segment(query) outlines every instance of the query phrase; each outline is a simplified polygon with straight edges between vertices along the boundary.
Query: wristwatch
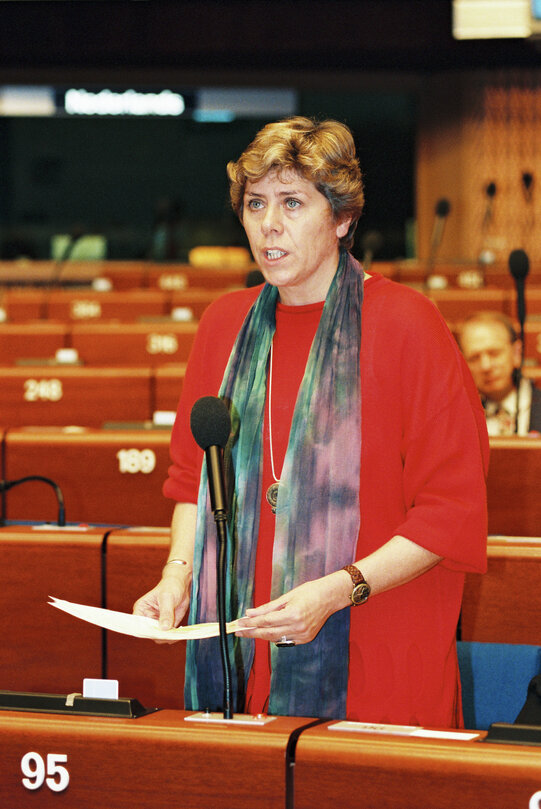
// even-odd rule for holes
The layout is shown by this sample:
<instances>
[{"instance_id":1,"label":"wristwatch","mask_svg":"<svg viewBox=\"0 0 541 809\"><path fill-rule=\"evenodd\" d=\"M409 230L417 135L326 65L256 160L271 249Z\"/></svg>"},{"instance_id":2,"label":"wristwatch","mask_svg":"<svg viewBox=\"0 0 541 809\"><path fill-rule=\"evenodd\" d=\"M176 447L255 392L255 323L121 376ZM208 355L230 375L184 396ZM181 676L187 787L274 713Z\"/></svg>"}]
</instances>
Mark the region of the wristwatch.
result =
<instances>
[{"instance_id":1,"label":"wristwatch","mask_svg":"<svg viewBox=\"0 0 541 809\"><path fill-rule=\"evenodd\" d=\"M347 565L342 568L351 576L353 584L353 589L350 596L353 607L365 603L370 595L371 589L361 572L355 565Z\"/></svg>"}]
</instances>

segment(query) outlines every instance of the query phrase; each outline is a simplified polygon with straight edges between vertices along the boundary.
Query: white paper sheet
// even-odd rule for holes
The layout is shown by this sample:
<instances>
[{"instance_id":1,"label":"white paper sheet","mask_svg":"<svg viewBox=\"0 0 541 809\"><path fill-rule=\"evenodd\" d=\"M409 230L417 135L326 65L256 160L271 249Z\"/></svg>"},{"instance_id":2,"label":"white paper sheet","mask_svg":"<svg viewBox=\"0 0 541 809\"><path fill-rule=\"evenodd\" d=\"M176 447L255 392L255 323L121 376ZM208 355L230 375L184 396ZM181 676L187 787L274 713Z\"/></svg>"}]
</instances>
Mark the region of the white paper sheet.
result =
<instances>
[{"instance_id":1,"label":"white paper sheet","mask_svg":"<svg viewBox=\"0 0 541 809\"><path fill-rule=\"evenodd\" d=\"M49 604L77 618L109 630L135 637L171 641L215 637L219 635L219 626L217 622L199 624L175 628L168 630L159 629L158 621L151 618L70 602L50 596ZM227 633L234 633L238 627L238 622L234 621L226 624Z\"/></svg>"}]
</instances>

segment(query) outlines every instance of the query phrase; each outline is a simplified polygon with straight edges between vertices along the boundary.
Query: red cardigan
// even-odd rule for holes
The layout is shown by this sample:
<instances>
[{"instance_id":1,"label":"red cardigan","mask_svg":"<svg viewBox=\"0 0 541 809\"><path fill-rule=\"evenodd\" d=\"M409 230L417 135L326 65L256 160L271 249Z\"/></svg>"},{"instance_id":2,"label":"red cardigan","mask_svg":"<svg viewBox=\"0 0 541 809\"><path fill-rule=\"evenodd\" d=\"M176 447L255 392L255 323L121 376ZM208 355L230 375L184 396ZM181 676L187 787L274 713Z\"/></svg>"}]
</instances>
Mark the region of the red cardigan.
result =
<instances>
[{"instance_id":1,"label":"red cardigan","mask_svg":"<svg viewBox=\"0 0 541 809\"><path fill-rule=\"evenodd\" d=\"M489 453L484 415L471 377L454 339L433 304L421 294L376 275L366 280L362 317L361 364L362 431L360 499L361 521L356 558L360 559L399 533L444 558L441 563L415 580L371 599L363 606L351 609L348 718L362 721L451 726L461 725L460 691L454 639L463 589L464 571L484 572L486 561L486 508L485 479ZM189 412L197 397L217 394L236 334L260 288L230 293L212 304L205 312L192 350L171 443L172 464L163 492L180 502L196 502L202 456L189 430ZM278 304L274 350L273 379L273 448L277 475L284 459L294 402L323 304L291 308ZM255 604L268 601L273 537L273 517L265 500L265 490L271 482L267 421L265 417L263 486L256 572ZM262 709L268 689L268 644L259 642L249 688L251 713Z\"/></svg>"}]
</instances>

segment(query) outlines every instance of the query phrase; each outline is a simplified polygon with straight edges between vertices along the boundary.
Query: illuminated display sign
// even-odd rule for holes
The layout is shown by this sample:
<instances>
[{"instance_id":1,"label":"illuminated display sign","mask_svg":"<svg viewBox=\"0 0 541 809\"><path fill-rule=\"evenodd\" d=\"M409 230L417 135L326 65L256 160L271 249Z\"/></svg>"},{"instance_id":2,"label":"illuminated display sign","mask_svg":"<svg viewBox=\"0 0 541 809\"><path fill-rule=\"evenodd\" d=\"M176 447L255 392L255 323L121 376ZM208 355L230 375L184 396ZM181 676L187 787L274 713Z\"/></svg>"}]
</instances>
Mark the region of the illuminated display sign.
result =
<instances>
[{"instance_id":1,"label":"illuminated display sign","mask_svg":"<svg viewBox=\"0 0 541 809\"><path fill-rule=\"evenodd\" d=\"M185 112L186 106L184 96L179 93L168 90L163 90L159 93L151 92L141 92L131 89L119 92L103 89L98 92L94 92L83 89L68 89L64 96L64 110L69 115L104 116L180 116Z\"/></svg>"}]
</instances>

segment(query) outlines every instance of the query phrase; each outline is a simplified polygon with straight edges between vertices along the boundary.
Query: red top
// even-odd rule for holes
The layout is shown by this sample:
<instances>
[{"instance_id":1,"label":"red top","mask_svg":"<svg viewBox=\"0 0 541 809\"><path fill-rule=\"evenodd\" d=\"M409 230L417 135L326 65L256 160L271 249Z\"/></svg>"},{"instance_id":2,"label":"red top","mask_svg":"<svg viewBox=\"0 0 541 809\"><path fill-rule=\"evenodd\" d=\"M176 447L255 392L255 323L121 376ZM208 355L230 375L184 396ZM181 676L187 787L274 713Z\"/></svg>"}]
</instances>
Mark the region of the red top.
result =
<instances>
[{"instance_id":1,"label":"red top","mask_svg":"<svg viewBox=\"0 0 541 809\"><path fill-rule=\"evenodd\" d=\"M465 570L483 572L486 565L486 509L485 478L488 453L485 419L473 381L453 338L433 304L418 293L376 275L366 280L362 319L361 364L361 522L356 559L361 559L398 533L445 558L439 565L411 582L369 599L365 605L351 609L348 718L364 721L449 726L461 724L461 718L455 638ZM171 444L173 463L163 492L181 502L196 502L202 456L189 431L189 412L197 397L217 394L236 334L259 288L231 293L210 306L201 321L186 376ZM295 398L323 305L302 307L277 306L277 328L274 340L272 429L275 470L279 477L286 448ZM271 482L267 412L265 414L264 465L254 604L264 603L269 598L274 518L264 495ZM252 712L262 709L268 690L268 643L258 643L257 664L251 675Z\"/></svg>"}]
</instances>

